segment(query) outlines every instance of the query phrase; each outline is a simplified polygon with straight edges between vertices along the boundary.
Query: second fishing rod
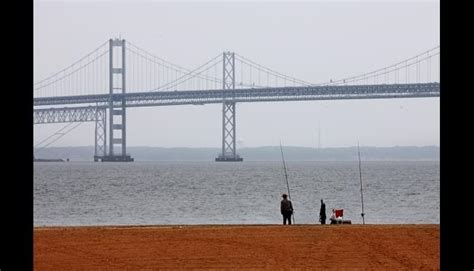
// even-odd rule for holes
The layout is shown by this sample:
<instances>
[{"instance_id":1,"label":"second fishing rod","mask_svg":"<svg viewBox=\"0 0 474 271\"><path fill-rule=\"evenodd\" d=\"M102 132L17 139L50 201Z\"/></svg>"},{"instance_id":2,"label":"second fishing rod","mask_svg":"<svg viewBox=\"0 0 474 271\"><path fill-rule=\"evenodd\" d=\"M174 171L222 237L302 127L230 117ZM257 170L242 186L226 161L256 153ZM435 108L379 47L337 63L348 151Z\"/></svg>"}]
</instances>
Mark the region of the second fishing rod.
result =
<instances>
[{"instance_id":1,"label":"second fishing rod","mask_svg":"<svg viewBox=\"0 0 474 271\"><path fill-rule=\"evenodd\" d=\"M283 167L285 176L286 183L287 185L288 197L291 202L290 186L289 188L288 176L286 167L286 163L285 163L283 151L281 141L280 142L280 147L282 158ZM293 220L293 224L295 224L295 218L294 209L293 212L292 216Z\"/></svg>"}]
</instances>

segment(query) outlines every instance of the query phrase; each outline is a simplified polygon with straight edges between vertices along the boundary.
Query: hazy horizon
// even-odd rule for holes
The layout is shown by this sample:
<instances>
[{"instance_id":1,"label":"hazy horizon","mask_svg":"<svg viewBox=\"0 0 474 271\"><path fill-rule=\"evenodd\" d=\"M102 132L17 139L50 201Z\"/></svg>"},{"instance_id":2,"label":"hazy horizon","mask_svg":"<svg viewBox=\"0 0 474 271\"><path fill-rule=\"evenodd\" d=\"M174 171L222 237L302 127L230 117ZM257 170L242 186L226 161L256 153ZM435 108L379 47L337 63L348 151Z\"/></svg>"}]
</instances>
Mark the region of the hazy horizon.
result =
<instances>
[{"instance_id":1,"label":"hazy horizon","mask_svg":"<svg viewBox=\"0 0 474 271\"><path fill-rule=\"evenodd\" d=\"M407 147L441 147L438 145L404 145L382 146L360 145L358 145L362 148L384 148ZM140 145L127 145L127 147L131 147L135 148L139 147L156 148L215 148L220 149L220 147L197 147L175 146L160 146ZM84 147L94 147L94 145L76 145L74 146L54 146L48 147L45 149L52 148L61 148ZM283 148L287 147L304 148L309 148L318 149L319 147L310 146L287 145L282 145ZM262 146L240 147L241 148L253 148L274 147L278 147L281 145L260 145ZM353 146L344 146L324 147L320 147L322 149L335 148L352 148L357 147L357 144Z\"/></svg>"}]
</instances>

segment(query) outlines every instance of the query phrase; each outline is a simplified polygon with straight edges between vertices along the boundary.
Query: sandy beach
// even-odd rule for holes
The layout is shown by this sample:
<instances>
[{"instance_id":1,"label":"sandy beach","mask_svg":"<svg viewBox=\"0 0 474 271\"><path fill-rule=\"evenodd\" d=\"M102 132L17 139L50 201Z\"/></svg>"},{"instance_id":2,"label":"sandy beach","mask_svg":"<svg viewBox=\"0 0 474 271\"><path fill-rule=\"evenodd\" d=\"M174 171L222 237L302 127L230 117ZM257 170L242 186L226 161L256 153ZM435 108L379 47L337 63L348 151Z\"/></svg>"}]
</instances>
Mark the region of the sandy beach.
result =
<instances>
[{"instance_id":1,"label":"sandy beach","mask_svg":"<svg viewBox=\"0 0 474 271\"><path fill-rule=\"evenodd\" d=\"M259 225L131 226L53 227L34 227L34 270L43 270L136 269L233 269L237 268L254 269L290 269L294 268L313 269L338 269L342 268L372 270L427 269L439 269L439 240L440 233L438 224L430 225L294 225L290 226L276 225Z\"/></svg>"}]
</instances>

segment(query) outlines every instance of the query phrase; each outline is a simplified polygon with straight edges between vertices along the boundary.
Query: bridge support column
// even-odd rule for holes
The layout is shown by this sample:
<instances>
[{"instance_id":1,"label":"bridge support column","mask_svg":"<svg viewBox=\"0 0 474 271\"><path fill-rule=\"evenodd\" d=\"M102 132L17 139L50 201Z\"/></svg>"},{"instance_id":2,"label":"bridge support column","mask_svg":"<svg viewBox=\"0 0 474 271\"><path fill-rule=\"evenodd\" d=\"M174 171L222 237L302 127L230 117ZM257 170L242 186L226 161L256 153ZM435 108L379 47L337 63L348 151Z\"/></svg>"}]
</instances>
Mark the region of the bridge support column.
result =
<instances>
[{"instance_id":1,"label":"bridge support column","mask_svg":"<svg viewBox=\"0 0 474 271\"><path fill-rule=\"evenodd\" d=\"M125 40L115 39L110 39L109 44L109 95L109 153L103 157L102 161L115 162L129 162L134 160L131 156L126 153L126 103L124 95L119 95L126 93L126 80L125 75L126 69L125 46ZM118 63L114 63L114 51L115 47L121 47L121 52L117 54L116 61ZM117 153L115 147L117 145L120 147Z\"/></svg>"},{"instance_id":2,"label":"bridge support column","mask_svg":"<svg viewBox=\"0 0 474 271\"><path fill-rule=\"evenodd\" d=\"M106 110L104 109L97 109L95 113L96 118L95 123L95 143L94 160L95 162L102 161L106 154Z\"/></svg>"},{"instance_id":3,"label":"bridge support column","mask_svg":"<svg viewBox=\"0 0 474 271\"><path fill-rule=\"evenodd\" d=\"M230 97L226 96L226 89L235 89L235 57L234 53L228 52L224 52L223 55L223 112L222 143L222 152L214 161L227 161L232 162L244 160L236 152L236 121L235 123L236 115L234 97Z\"/></svg>"}]
</instances>

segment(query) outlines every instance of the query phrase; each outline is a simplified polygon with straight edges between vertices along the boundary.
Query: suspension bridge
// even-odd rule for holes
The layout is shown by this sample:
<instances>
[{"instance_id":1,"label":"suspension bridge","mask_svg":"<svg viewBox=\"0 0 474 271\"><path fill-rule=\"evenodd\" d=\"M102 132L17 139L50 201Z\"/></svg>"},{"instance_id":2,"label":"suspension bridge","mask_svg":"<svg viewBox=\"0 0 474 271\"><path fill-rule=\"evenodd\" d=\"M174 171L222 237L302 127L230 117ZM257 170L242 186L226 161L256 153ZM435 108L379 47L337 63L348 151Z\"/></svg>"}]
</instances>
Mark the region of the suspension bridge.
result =
<instances>
[{"instance_id":1,"label":"suspension bridge","mask_svg":"<svg viewBox=\"0 0 474 271\"><path fill-rule=\"evenodd\" d=\"M159 57L124 39L110 39L67 67L33 84L34 106L33 114L34 124L65 123L68 124L49 137L35 145L36 154L84 122L95 122L95 138L94 161L118 161L125 162L134 160L127 151L127 133L126 108L132 107L179 105L202 105L222 102L222 152L216 157L216 161L244 161L237 152L236 141L236 103L248 102L294 101L315 100L370 99L433 97L440 97L439 70L440 46L436 47L388 66L350 77L315 84L281 73L233 52L226 52L219 54L203 64L193 69L188 69Z\"/></svg>"}]
</instances>

